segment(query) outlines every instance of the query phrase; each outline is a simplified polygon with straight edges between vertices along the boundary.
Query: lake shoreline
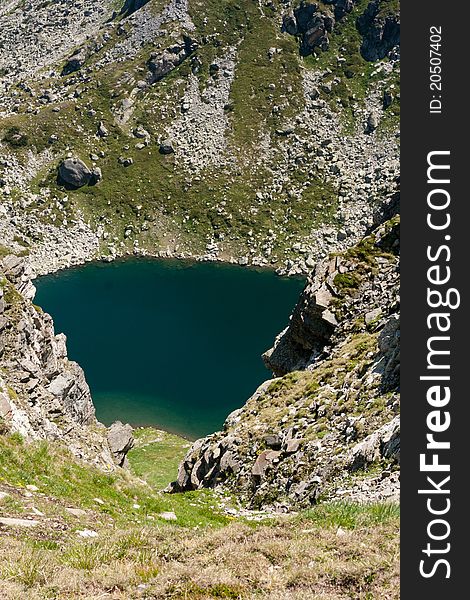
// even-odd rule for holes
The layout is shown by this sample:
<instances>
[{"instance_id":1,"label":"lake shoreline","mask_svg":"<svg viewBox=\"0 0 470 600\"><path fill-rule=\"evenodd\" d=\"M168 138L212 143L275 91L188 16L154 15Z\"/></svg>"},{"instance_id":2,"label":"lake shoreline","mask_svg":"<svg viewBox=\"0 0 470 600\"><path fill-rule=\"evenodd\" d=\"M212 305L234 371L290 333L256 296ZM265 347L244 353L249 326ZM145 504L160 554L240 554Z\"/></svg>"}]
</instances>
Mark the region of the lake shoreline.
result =
<instances>
[{"instance_id":1,"label":"lake shoreline","mask_svg":"<svg viewBox=\"0 0 470 600\"><path fill-rule=\"evenodd\" d=\"M272 270L220 263L128 257L109 263L95 261L36 279L35 303L52 316L57 331L65 333L70 357L84 368L98 419L107 424L119 419L134 426L150 425L187 438L193 441L221 428L227 416L262 383L272 376L261 358L279 332L287 323L287 315L293 310L304 283L304 278L282 278Z\"/></svg>"},{"instance_id":2,"label":"lake shoreline","mask_svg":"<svg viewBox=\"0 0 470 600\"><path fill-rule=\"evenodd\" d=\"M145 261L152 262L173 263L176 265L187 265L180 268L190 268L202 263L208 263L228 268L233 267L239 267L250 271L263 272L271 272L280 277L292 279L306 279L307 273L284 273L278 269L271 265L260 265L251 263L245 264L220 258L215 258L209 259L203 256L172 255L168 256L163 256L159 253L155 254L147 253L126 253L115 257L111 260L104 257L85 259L81 262L72 263L68 266L62 266L54 270L38 273L34 270L33 282L42 278L55 274L59 275L64 272L78 270L89 265L102 266L113 264L118 264L126 262L140 262Z\"/></svg>"}]
</instances>

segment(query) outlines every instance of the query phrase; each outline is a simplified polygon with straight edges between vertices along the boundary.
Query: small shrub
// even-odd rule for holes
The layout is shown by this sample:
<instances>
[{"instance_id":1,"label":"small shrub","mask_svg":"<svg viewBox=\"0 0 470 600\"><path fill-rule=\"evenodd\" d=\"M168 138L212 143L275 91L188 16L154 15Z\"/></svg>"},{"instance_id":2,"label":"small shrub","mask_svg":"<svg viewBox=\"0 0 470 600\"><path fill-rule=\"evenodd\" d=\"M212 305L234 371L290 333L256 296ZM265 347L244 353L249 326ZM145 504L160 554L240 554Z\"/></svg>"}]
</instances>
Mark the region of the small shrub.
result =
<instances>
[{"instance_id":1,"label":"small shrub","mask_svg":"<svg viewBox=\"0 0 470 600\"><path fill-rule=\"evenodd\" d=\"M111 554L108 548L102 544L90 542L92 543L78 544L72 547L64 557L64 562L73 568L90 571L103 564L108 564L111 560Z\"/></svg>"},{"instance_id":2,"label":"small shrub","mask_svg":"<svg viewBox=\"0 0 470 600\"><path fill-rule=\"evenodd\" d=\"M37 585L43 585L46 583L45 562L42 554L34 551L25 551L14 563L8 566L7 571L7 576L29 588L31 588Z\"/></svg>"},{"instance_id":3,"label":"small shrub","mask_svg":"<svg viewBox=\"0 0 470 600\"><path fill-rule=\"evenodd\" d=\"M4 136L3 141L7 143L11 146L16 148L23 147L28 145L28 136L22 132L18 126L13 126L9 128Z\"/></svg>"}]
</instances>

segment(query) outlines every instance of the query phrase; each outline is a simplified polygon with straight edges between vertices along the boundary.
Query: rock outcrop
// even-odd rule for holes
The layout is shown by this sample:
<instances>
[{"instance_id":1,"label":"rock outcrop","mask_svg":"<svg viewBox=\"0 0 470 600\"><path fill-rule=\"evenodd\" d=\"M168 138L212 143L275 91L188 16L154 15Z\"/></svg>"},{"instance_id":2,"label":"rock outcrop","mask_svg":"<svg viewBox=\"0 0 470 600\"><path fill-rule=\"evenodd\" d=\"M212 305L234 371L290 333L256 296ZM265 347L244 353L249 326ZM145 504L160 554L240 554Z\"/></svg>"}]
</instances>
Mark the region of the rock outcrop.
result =
<instances>
[{"instance_id":1,"label":"rock outcrop","mask_svg":"<svg viewBox=\"0 0 470 600\"><path fill-rule=\"evenodd\" d=\"M143 7L150 0L125 0L125 1L121 10L121 14L128 15L133 13Z\"/></svg>"},{"instance_id":2,"label":"rock outcrop","mask_svg":"<svg viewBox=\"0 0 470 600\"><path fill-rule=\"evenodd\" d=\"M357 27L363 38L363 42L361 48L361 52L365 59L369 61L374 61L382 59L389 55L393 51L397 50L400 42L400 26L399 3L392 0L373 0L368 6L365 12L357 19Z\"/></svg>"},{"instance_id":3,"label":"rock outcrop","mask_svg":"<svg viewBox=\"0 0 470 600\"><path fill-rule=\"evenodd\" d=\"M397 499L399 486L399 315L399 275L398 271L399 233L399 217L395 216L374 230L355 247L318 265L309 279L288 326L265 355L266 364L280 377L265 382L243 407L228 416L222 431L195 442L180 466L177 480L169 487L170 492L220 486L240 492L248 506L287 510L294 506L310 506L320 497L352 497L362 500Z\"/></svg>"},{"instance_id":4,"label":"rock outcrop","mask_svg":"<svg viewBox=\"0 0 470 600\"><path fill-rule=\"evenodd\" d=\"M301 2L300 6L294 10L293 14L284 16L283 25L284 29L289 33L293 35L299 35L301 39L300 51L302 55L310 55L316 47L324 51L328 50L329 42L328 33L331 33L335 22L332 14L325 14L318 10L318 4L310 2Z\"/></svg>"},{"instance_id":5,"label":"rock outcrop","mask_svg":"<svg viewBox=\"0 0 470 600\"><path fill-rule=\"evenodd\" d=\"M114 426L109 432L96 420L94 406L83 371L78 364L68 359L65 336L54 332L53 319L30 301L34 298L35 290L31 280L33 273L25 260L13 255L7 255L0 259L0 420L2 432L18 432L27 439L61 440L76 456L107 470L125 464L125 455L132 446L132 438L128 426Z\"/></svg>"}]
</instances>

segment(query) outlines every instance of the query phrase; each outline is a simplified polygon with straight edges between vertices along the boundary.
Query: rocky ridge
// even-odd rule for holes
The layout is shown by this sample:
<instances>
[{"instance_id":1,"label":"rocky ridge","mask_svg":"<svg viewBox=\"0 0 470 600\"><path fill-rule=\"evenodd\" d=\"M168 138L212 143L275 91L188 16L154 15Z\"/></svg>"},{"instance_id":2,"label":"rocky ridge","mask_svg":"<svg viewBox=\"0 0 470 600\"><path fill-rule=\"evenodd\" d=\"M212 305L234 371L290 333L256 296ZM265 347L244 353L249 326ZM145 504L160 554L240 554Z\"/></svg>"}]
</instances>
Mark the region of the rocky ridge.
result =
<instances>
[{"instance_id":1,"label":"rocky ridge","mask_svg":"<svg viewBox=\"0 0 470 600\"><path fill-rule=\"evenodd\" d=\"M397 499L399 492L400 425L399 420L399 218L395 216L376 228L356 246L319 264L312 273L287 327L264 357L267 365L278 377L264 383L242 408L229 415L222 431L196 441L181 464L177 481L168 489L173 492L210 487L219 487L240 492L248 506L289 510L293 506L307 507L323 498L352 498L362 501Z\"/></svg>"}]
</instances>

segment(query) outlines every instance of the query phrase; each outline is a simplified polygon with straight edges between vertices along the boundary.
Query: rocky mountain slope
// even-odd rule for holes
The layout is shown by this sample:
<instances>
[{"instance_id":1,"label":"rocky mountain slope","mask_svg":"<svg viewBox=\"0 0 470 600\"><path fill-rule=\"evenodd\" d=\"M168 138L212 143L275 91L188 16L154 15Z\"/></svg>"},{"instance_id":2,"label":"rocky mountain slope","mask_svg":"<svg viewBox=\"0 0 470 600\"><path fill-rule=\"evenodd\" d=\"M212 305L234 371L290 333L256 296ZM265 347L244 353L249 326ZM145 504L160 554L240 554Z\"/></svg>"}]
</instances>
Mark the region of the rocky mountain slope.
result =
<instances>
[{"instance_id":1,"label":"rocky mountain slope","mask_svg":"<svg viewBox=\"0 0 470 600\"><path fill-rule=\"evenodd\" d=\"M398 598L398 507L399 475L399 81L399 2L395 0L19 0L6 0L0 7L0 501L0 596L9 599L133 598L207 600L217 598L289 600L363 598ZM95 259L108 260L131 253L225 261L276 268L281 274L308 274L307 284L287 324L263 358L274 376L226 420L224 429L194 443L152 429L132 431L118 422L108 429L98 422L82 368L67 357L65 336L55 333L51 317L34 304L34 276Z\"/></svg>"},{"instance_id":2,"label":"rocky mountain slope","mask_svg":"<svg viewBox=\"0 0 470 600\"><path fill-rule=\"evenodd\" d=\"M0 100L0 239L16 252L29 252L30 262L40 274L97 257L108 258L129 253L184 256L270 266L285 272L308 272L317 261L358 241L370 226L376 204L395 190L398 170L399 59L399 18L396 0L261 1L245 0L155 0L143 1L12 0L1 7ZM69 157L81 166L71 180L59 166Z\"/></svg>"},{"instance_id":3,"label":"rocky mountain slope","mask_svg":"<svg viewBox=\"0 0 470 600\"><path fill-rule=\"evenodd\" d=\"M0 239L3 246L1 332L1 409L6 427L30 437L66 438L75 455L109 468L122 463L131 441L127 429L107 432L97 423L82 369L67 359L64 337L55 335L50 317L32 305L31 277L97 258L108 260L131 253L228 261L276 268L281 274L309 273L309 281L287 327L264 358L276 377L262 386L240 411L228 417L224 431L196 443L182 465L174 491L216 486L240 490L248 505L279 508L309 505L321 497L393 498L397 495L398 426L398 233L397 210L399 121L399 6L395 0L261 0L152 0L146 1L10 0L0 10L3 51L0 56Z\"/></svg>"},{"instance_id":4,"label":"rocky mountain slope","mask_svg":"<svg viewBox=\"0 0 470 600\"><path fill-rule=\"evenodd\" d=\"M252 508L271 507L278 510L310 506L320 499L345 497L362 501L397 499L399 492L400 425L399 418L399 217L395 216L377 227L357 245L318 264L311 275L287 327L278 337L273 347L264 356L266 364L278 377L264 383L242 408L229 415L222 431L195 442L180 467L177 481L169 487L172 492L219 486L240 493Z\"/></svg>"},{"instance_id":5,"label":"rocky mountain slope","mask_svg":"<svg viewBox=\"0 0 470 600\"><path fill-rule=\"evenodd\" d=\"M23 259L13 255L7 255L0 258L0 434L17 433L30 440L61 440L75 456L109 471L124 463L125 456L132 446L132 432L117 422L108 430L96 421L94 407L85 375L79 365L67 358L66 339L64 334L55 334L51 316L31 302L35 292L31 279L32 272Z\"/></svg>"}]
</instances>

